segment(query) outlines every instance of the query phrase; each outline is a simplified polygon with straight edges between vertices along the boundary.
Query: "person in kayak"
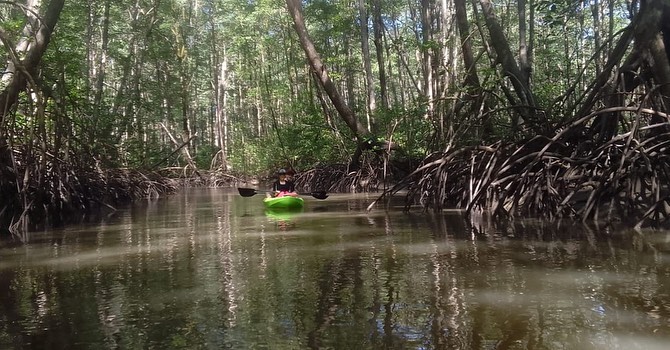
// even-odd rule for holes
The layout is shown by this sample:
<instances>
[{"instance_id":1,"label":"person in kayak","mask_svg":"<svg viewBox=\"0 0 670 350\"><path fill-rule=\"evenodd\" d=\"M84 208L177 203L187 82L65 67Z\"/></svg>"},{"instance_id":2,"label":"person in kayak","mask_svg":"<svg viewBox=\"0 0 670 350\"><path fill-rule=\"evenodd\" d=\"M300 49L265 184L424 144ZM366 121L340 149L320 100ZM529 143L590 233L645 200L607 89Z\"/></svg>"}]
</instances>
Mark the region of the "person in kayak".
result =
<instances>
[{"instance_id":1,"label":"person in kayak","mask_svg":"<svg viewBox=\"0 0 670 350\"><path fill-rule=\"evenodd\" d=\"M280 169L278 172L278 178L273 184L271 197L294 196L299 196L295 191L294 183L288 177L287 171L284 169Z\"/></svg>"}]
</instances>

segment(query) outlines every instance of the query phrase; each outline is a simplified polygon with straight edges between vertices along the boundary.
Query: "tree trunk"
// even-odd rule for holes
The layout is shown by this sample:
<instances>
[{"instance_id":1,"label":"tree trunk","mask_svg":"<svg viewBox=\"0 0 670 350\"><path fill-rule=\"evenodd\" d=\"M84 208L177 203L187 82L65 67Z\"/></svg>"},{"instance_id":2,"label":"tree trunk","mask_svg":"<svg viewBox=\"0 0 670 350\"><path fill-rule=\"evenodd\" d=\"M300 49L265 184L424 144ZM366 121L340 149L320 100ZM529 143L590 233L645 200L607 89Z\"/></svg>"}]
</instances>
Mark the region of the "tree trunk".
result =
<instances>
[{"instance_id":1,"label":"tree trunk","mask_svg":"<svg viewBox=\"0 0 670 350\"><path fill-rule=\"evenodd\" d=\"M28 209L31 205L27 199L26 193L18 177L25 174L18 174L11 147L6 138L12 126L4 121L18 101L20 92L25 90L29 84L37 99L37 130L39 134L40 150L42 160L37 170L39 190L43 190L42 184L46 170L46 134L44 114L44 102L35 80L40 62L47 48L63 7L65 0L52 0L47 4L45 13L38 18L33 12L26 13L27 21L24 27L23 36L15 46L3 29L0 29L0 38L9 57L4 71L2 84L4 88L0 93L0 227L8 227L16 224L14 215ZM27 224L27 220L22 220L23 224Z\"/></svg>"},{"instance_id":2,"label":"tree trunk","mask_svg":"<svg viewBox=\"0 0 670 350\"><path fill-rule=\"evenodd\" d=\"M526 18L526 0L518 0L517 3L518 14L519 32L519 65L522 82L525 86L529 86L530 72L531 68L528 55L527 33Z\"/></svg>"},{"instance_id":3,"label":"tree trunk","mask_svg":"<svg viewBox=\"0 0 670 350\"><path fill-rule=\"evenodd\" d=\"M355 76L358 72L358 68L351 67L353 66L342 62L339 67L335 66L332 71L343 72L342 78L344 82L344 86L343 88L345 95L345 103L349 106L354 106L358 105L357 101L358 95L356 88L356 81ZM354 49L349 35L342 34L342 41L346 59L346 62L354 62Z\"/></svg>"},{"instance_id":4,"label":"tree trunk","mask_svg":"<svg viewBox=\"0 0 670 350\"><path fill-rule=\"evenodd\" d=\"M466 72L465 75L465 82L466 86L475 91L480 88L480 84L475 64L476 64L472 48L472 43L470 39L470 33L465 2L465 0L454 0L456 19L458 27L461 46L461 50Z\"/></svg>"},{"instance_id":5,"label":"tree trunk","mask_svg":"<svg viewBox=\"0 0 670 350\"><path fill-rule=\"evenodd\" d=\"M503 74L509 78L510 82L514 88L515 95L518 100L511 100L510 105L520 107L516 109L519 120L513 119L513 132L517 124L528 122L532 119L532 115L535 111L536 104L532 93L522 72L514 58L508 41L493 11L493 7L490 0L479 0L480 6L484 15L485 22L489 32L491 46L496 52L498 62L502 65ZM528 126L535 127L539 125L536 124Z\"/></svg>"},{"instance_id":6,"label":"tree trunk","mask_svg":"<svg viewBox=\"0 0 670 350\"><path fill-rule=\"evenodd\" d=\"M532 85L533 80L534 64L534 58L535 36L535 0L529 0L528 3L530 9L529 12L529 22L527 42L528 42L527 49L528 74L529 78L529 85Z\"/></svg>"},{"instance_id":7,"label":"tree trunk","mask_svg":"<svg viewBox=\"0 0 670 350\"><path fill-rule=\"evenodd\" d=\"M452 1L439 0L439 14L434 11L438 18L437 23L439 23L439 49L433 50L436 56L433 60L433 87L434 95L437 100L435 104L436 117L439 118L438 123L440 129L439 134L443 137L439 140L447 139L451 139L454 134L454 114L450 112L454 109L446 97L454 90L452 86L453 77L456 71L455 60L456 54L455 47L451 43L453 27L454 27Z\"/></svg>"},{"instance_id":8,"label":"tree trunk","mask_svg":"<svg viewBox=\"0 0 670 350\"><path fill-rule=\"evenodd\" d=\"M143 137L145 126L143 115L139 113L142 103L142 87L141 82L145 56L145 51L141 47L141 38L148 34L149 30L142 32L138 29L142 14L141 4L141 0L136 0L133 5L132 10L132 25L133 31L140 34L133 35L131 41L129 57L132 63L131 74L132 78L130 90L130 101L123 110L123 113L125 122L119 123L115 126L110 122L109 128L117 127L117 143L121 142L122 138L134 134L139 142L143 142ZM151 17L156 16L156 11L152 11ZM143 153L142 160L146 159L146 153ZM142 147L145 151L147 147Z\"/></svg>"},{"instance_id":9,"label":"tree trunk","mask_svg":"<svg viewBox=\"0 0 670 350\"><path fill-rule=\"evenodd\" d=\"M422 60L421 64L422 68L423 76L422 92L427 101L427 118L432 121L434 114L434 102L435 104L433 85L433 68L432 62L433 58L432 51L432 20L431 12L432 2L431 0L421 0L421 16L422 32L421 41L423 45L422 52Z\"/></svg>"},{"instance_id":10,"label":"tree trunk","mask_svg":"<svg viewBox=\"0 0 670 350\"><path fill-rule=\"evenodd\" d=\"M103 109L102 104L105 80L105 76L108 46L109 42L109 28L110 0L105 0L104 5L102 24L101 45L100 51L97 56L96 69L94 102L93 102L97 112L96 118L99 116Z\"/></svg>"},{"instance_id":11,"label":"tree trunk","mask_svg":"<svg viewBox=\"0 0 670 350\"><path fill-rule=\"evenodd\" d=\"M356 138L360 138L365 129L348 105L347 105L329 76L327 70L313 44L308 34L301 11L301 5L299 0L286 0L288 9L294 21L294 25L303 49L306 54L308 62L313 70L316 74L322 86L328 95L335 108L351 130Z\"/></svg>"},{"instance_id":12,"label":"tree trunk","mask_svg":"<svg viewBox=\"0 0 670 350\"><path fill-rule=\"evenodd\" d=\"M636 89L644 81L638 77L648 77L650 82L657 86L660 93L662 103L657 110L667 113L670 93L670 68L668 48L661 37L670 22L670 5L655 1L641 3L640 11L633 11L636 13L631 23L622 34L614 48L602 72L591 85L591 93L587 96L577 112L576 116L581 117L589 114L598 99L606 100L606 106L625 106L624 96ZM621 117L620 113L614 112L597 116L590 128L590 135L599 135L595 142L600 143L608 141L616 134ZM634 48L622 63L626 50L634 40ZM614 83L607 88L607 81L612 74L617 77ZM619 73L613 71L616 66L620 66Z\"/></svg>"},{"instance_id":13,"label":"tree trunk","mask_svg":"<svg viewBox=\"0 0 670 350\"><path fill-rule=\"evenodd\" d=\"M308 35L301 11L300 0L286 0L288 9L294 21L294 25L303 49L306 53L307 59L313 71L332 102L335 108L352 132L357 141L357 148L352 157L349 167L349 171L358 170L360 167L360 160L363 150L376 145L385 143L379 141L376 137L374 141L364 138L365 129L351 109L344 101L333 82L330 78L327 70Z\"/></svg>"},{"instance_id":14,"label":"tree trunk","mask_svg":"<svg viewBox=\"0 0 670 350\"><path fill-rule=\"evenodd\" d=\"M464 66L466 70L464 84L467 90L467 95L464 100L473 102L469 114L473 115L480 114L481 106L484 102L484 98L478 75L476 68L476 63L472 48L472 43L468 21L465 0L454 0L455 15L458 28ZM483 124L481 137L485 139L494 132L494 126L488 113L481 113L483 116L481 122ZM462 106L457 106L456 110L460 110Z\"/></svg>"},{"instance_id":15,"label":"tree trunk","mask_svg":"<svg viewBox=\"0 0 670 350\"><path fill-rule=\"evenodd\" d=\"M64 0L51 0L49 4L37 30L25 39L30 41L24 58L20 62L16 56L8 61L3 76L11 78L5 87L0 93L0 126L4 125L4 118L8 112L17 101L19 92L25 89L29 76L31 77L35 75L41 59L50 41L52 33L57 22L64 4ZM0 32L2 35L0 38L7 48L9 42L9 38L5 38L4 33ZM9 48L17 54L14 47L9 46ZM31 28L33 24L28 24L26 28ZM0 130L0 135L4 133L4 130Z\"/></svg>"},{"instance_id":16,"label":"tree trunk","mask_svg":"<svg viewBox=\"0 0 670 350\"><path fill-rule=\"evenodd\" d=\"M213 99L215 107L212 133L214 140L214 146L220 149L216 156L220 157L220 165L224 171L227 166L227 156L228 152L227 145L227 84L228 62L226 54L226 46L219 47L219 41L216 27L213 22L213 17L211 17L210 27L211 25L212 65L212 72L211 70L213 93Z\"/></svg>"},{"instance_id":17,"label":"tree trunk","mask_svg":"<svg viewBox=\"0 0 670 350\"><path fill-rule=\"evenodd\" d=\"M381 106L386 111L389 107L387 87L386 68L385 70L386 64L384 56L384 51L385 49L383 39L384 26L381 15L381 0L372 0L373 4L373 20L374 42L376 53L377 64L379 73L380 96Z\"/></svg>"},{"instance_id":18,"label":"tree trunk","mask_svg":"<svg viewBox=\"0 0 670 350\"><path fill-rule=\"evenodd\" d=\"M594 44L596 52L595 57L595 67L596 75L600 74L602 67L602 60L603 52L601 49L601 30L602 26L601 22L601 5L600 0L594 0L591 6L591 11L593 20L594 36Z\"/></svg>"},{"instance_id":19,"label":"tree trunk","mask_svg":"<svg viewBox=\"0 0 670 350\"><path fill-rule=\"evenodd\" d=\"M665 111L670 110L670 20L670 1L665 1L665 5L656 4L659 18L658 23L658 32L649 40L649 49L651 61L651 69L656 83L659 87L661 92L664 97Z\"/></svg>"},{"instance_id":20,"label":"tree trunk","mask_svg":"<svg viewBox=\"0 0 670 350\"><path fill-rule=\"evenodd\" d=\"M371 64L369 44L368 15L365 0L359 0L360 31L361 33L361 44L365 74L367 102L366 121L367 119L367 130L369 133L372 129L372 124L371 115L374 115L376 107L375 92Z\"/></svg>"}]
</instances>

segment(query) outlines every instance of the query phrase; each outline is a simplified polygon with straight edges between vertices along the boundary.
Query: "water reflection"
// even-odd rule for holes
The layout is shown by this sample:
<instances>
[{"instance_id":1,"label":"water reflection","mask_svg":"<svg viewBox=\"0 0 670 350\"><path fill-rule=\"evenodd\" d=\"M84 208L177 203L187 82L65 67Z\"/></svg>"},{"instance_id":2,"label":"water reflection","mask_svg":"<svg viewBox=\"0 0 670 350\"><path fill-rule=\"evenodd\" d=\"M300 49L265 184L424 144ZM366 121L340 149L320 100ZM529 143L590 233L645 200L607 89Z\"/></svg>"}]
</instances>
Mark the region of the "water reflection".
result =
<instances>
[{"instance_id":1,"label":"water reflection","mask_svg":"<svg viewBox=\"0 0 670 350\"><path fill-rule=\"evenodd\" d=\"M437 214L377 210L369 213L362 210L370 201L363 196L333 195L324 201L308 200L302 213L266 213L260 201L219 190L197 190L167 199L132 205L107 222L32 235L29 245L3 245L0 252L0 348L172 348L375 349L379 348L466 349L665 349L670 338L670 291L669 236L666 232L644 233L565 224L553 225L531 220L495 222L483 215L466 219L457 212Z\"/></svg>"},{"instance_id":2,"label":"water reflection","mask_svg":"<svg viewBox=\"0 0 670 350\"><path fill-rule=\"evenodd\" d=\"M304 208L300 207L301 208L273 208L275 209L267 208L265 210L265 215L271 223L274 223L277 228L283 231L290 230L296 228L297 224L297 218L304 212Z\"/></svg>"}]
</instances>

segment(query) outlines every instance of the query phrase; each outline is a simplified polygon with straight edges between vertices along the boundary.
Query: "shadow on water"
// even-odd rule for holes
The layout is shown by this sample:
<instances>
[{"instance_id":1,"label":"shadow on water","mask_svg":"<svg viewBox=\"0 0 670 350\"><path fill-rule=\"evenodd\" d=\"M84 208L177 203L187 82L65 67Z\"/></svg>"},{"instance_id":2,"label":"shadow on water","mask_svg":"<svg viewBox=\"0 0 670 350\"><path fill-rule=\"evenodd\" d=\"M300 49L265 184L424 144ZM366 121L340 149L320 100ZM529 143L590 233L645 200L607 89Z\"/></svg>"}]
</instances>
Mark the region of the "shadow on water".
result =
<instances>
[{"instance_id":1,"label":"shadow on water","mask_svg":"<svg viewBox=\"0 0 670 350\"><path fill-rule=\"evenodd\" d=\"M326 201L307 200L301 212L267 212L258 198L243 198L229 192L205 189L186 193L164 200L134 205L104 224L74 226L33 236L28 245L5 245L0 248L0 348L166 348L383 349L665 349L670 336L670 240L667 232L639 232L566 223L552 224L534 220L495 222L484 216L466 218L457 210L437 214L379 209L364 211L371 199L364 195L331 195Z\"/></svg>"}]
</instances>

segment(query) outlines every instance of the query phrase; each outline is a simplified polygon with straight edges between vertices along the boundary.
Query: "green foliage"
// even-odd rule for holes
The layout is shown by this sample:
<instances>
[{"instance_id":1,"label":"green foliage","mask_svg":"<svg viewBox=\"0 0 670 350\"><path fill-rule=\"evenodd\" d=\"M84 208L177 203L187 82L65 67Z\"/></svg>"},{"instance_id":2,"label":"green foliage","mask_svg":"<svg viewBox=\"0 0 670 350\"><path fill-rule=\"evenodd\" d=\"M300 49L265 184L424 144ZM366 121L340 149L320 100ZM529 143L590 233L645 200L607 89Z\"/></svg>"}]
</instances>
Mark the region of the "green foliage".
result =
<instances>
[{"instance_id":1,"label":"green foliage","mask_svg":"<svg viewBox=\"0 0 670 350\"><path fill-rule=\"evenodd\" d=\"M259 174L271 167L272 163L268 161L269 155L265 150L260 150L260 145L263 144L260 140L255 140L252 142L246 142L242 143L238 142L233 143L230 154L228 156L228 160L234 172L246 174Z\"/></svg>"},{"instance_id":2,"label":"green foliage","mask_svg":"<svg viewBox=\"0 0 670 350\"><path fill-rule=\"evenodd\" d=\"M271 169L290 165L297 169L307 169L320 163L335 162L340 162L348 156L347 152L339 151L333 145L337 143L335 134L325 129L320 120L321 116L312 115L306 117L307 119L299 123L284 126L275 132L270 132L266 135L252 140L247 140L244 144L236 143L233 148L229 159L233 168L244 173L255 174L263 173Z\"/></svg>"},{"instance_id":3,"label":"green foliage","mask_svg":"<svg viewBox=\"0 0 670 350\"><path fill-rule=\"evenodd\" d=\"M24 21L23 20L18 18L14 18L6 21L3 21L0 25L5 32L8 33L14 33L16 36L24 25ZM17 38L11 38L14 40Z\"/></svg>"},{"instance_id":4,"label":"green foliage","mask_svg":"<svg viewBox=\"0 0 670 350\"><path fill-rule=\"evenodd\" d=\"M144 166L156 163L173 151L174 147L163 126L178 138L184 138L184 117L198 138L194 157L198 167L207 168L220 146L215 144L216 79L222 79L221 89L225 90L229 162L235 171L257 173L289 162L300 169L326 162L346 162L356 147L354 136L333 108L323 89L315 85L284 3L269 0L251 1L189 1L133 2L125 0L110 2L109 35L105 53L102 44L105 1L67 2L39 70L39 81L49 92L51 101L47 113L50 143L57 129L76 151L103 161L106 166ZM458 41L456 32L439 33L440 27L422 28L420 1L385 0L381 2L388 101L391 106L386 109L380 107L379 65L370 33L372 75L378 104L373 116L375 137L395 141L410 157L420 157L439 148L443 140L437 140L438 125L446 118L452 127L474 120L449 114L456 96L461 96L464 69L456 47L450 57L440 56ZM596 73L589 59L595 51L590 4L565 0L537 0L532 88L539 104L557 119L561 113L552 111L551 102L572 86L583 69L582 82L590 81ZM317 0L302 3L308 31L336 86L360 119L365 116L367 94L357 8L351 2ZM501 89L507 82L482 43L486 39L475 26L479 21L468 4L474 52L478 53L477 72L481 85L488 95L491 109L503 111L492 115L494 137L511 138L508 103ZM423 95L422 50L433 54L434 83L439 107L433 115L427 115L427 97ZM19 139L35 128L31 103L22 103L13 116L12 126ZM20 37L26 17L5 9L0 25L14 42ZM519 15L513 8L495 7L514 47ZM615 1L614 31L627 23L624 1ZM460 144L478 143L478 132L471 131L457 136ZM98 70L104 55L104 84L98 100L97 95ZM167 164L183 164L180 154L169 160ZM428 30L435 35L426 42L420 35ZM323 108L332 116L331 124L326 123Z\"/></svg>"},{"instance_id":5,"label":"green foliage","mask_svg":"<svg viewBox=\"0 0 670 350\"><path fill-rule=\"evenodd\" d=\"M148 168L156 164L172 153L173 149L167 146L162 144L155 139L148 142L133 137L125 140L119 145L119 150L120 154L118 160L117 166L121 166L133 168ZM162 166L173 165L179 156L179 153L166 161Z\"/></svg>"},{"instance_id":6,"label":"green foliage","mask_svg":"<svg viewBox=\"0 0 670 350\"><path fill-rule=\"evenodd\" d=\"M380 139L390 140L394 142L410 157L422 157L432 148L431 141L431 136L434 131L431 121L424 119L425 109L420 106L410 109L400 106L394 106L387 110L378 109L374 117L378 137L375 138Z\"/></svg>"},{"instance_id":7,"label":"green foliage","mask_svg":"<svg viewBox=\"0 0 670 350\"><path fill-rule=\"evenodd\" d=\"M322 162L332 162L341 161L344 155L338 152L334 147L337 143L335 139L335 135L317 124L306 124L310 121L306 119L305 123L292 125L281 130L280 135L285 151L285 157L295 163L297 168L305 169Z\"/></svg>"},{"instance_id":8,"label":"green foliage","mask_svg":"<svg viewBox=\"0 0 670 350\"><path fill-rule=\"evenodd\" d=\"M209 169L212 161L213 156L220 150L216 147L210 144L205 144L198 147L197 151L193 157L196 164L198 168L205 169Z\"/></svg>"}]
</instances>

